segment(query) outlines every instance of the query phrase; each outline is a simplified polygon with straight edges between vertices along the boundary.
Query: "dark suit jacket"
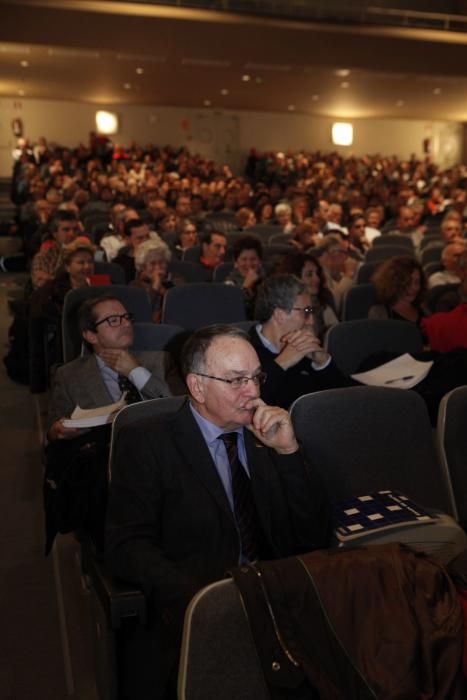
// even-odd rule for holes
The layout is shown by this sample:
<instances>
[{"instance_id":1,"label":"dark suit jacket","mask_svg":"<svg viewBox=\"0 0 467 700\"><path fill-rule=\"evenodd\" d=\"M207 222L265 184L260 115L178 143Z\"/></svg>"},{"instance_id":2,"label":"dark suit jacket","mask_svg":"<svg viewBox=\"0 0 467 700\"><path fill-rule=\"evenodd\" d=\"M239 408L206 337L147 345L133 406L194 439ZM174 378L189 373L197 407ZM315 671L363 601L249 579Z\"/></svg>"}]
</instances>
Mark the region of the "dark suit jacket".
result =
<instances>
[{"instance_id":1,"label":"dark suit jacket","mask_svg":"<svg viewBox=\"0 0 467 700\"><path fill-rule=\"evenodd\" d=\"M145 420L123 429L116 445L109 499L107 531L108 562L114 575L142 587L150 603L156 651L151 661L153 674L152 685L163 689L177 656L184 611L192 596L202 587L225 576L225 572L239 563L239 540L232 512L208 449L187 403L171 418ZM321 484L304 462L300 454L280 455L260 443L246 430L245 443L255 502L265 538L268 558L278 558L327 546L330 520L327 501ZM146 697L141 689L131 697ZM139 668L138 677L144 676L144 670Z\"/></svg>"}]
</instances>

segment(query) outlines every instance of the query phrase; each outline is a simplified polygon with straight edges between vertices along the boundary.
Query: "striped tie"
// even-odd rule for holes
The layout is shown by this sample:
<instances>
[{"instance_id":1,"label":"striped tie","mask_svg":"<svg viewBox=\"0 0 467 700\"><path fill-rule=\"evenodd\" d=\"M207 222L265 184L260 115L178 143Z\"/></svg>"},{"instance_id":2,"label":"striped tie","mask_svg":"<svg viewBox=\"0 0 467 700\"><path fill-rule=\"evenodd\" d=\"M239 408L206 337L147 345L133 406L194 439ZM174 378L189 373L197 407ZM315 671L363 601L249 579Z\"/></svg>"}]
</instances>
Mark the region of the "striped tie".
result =
<instances>
[{"instance_id":1,"label":"striped tie","mask_svg":"<svg viewBox=\"0 0 467 700\"><path fill-rule=\"evenodd\" d=\"M245 469L238 458L237 443L237 432L221 434L218 438L223 441L225 445L230 466L235 517L240 535L242 551L243 555L251 562L257 560L258 546L258 541L260 537L260 531L255 503L254 502L250 479Z\"/></svg>"}]
</instances>

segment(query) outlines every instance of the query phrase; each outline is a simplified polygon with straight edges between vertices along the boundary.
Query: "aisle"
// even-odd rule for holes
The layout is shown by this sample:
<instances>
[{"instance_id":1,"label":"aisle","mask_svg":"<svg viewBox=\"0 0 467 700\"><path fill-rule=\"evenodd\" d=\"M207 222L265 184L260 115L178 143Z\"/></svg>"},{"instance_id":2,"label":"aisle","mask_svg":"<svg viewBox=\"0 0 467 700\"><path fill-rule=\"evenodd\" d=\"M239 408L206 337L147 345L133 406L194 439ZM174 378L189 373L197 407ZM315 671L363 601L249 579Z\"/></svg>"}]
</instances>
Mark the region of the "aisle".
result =
<instances>
[{"instance_id":1,"label":"aisle","mask_svg":"<svg viewBox=\"0 0 467 700\"><path fill-rule=\"evenodd\" d=\"M43 556L42 469L40 454L40 425L46 416L46 395L32 396L27 388L9 380L2 361L0 367L0 439L3 447L0 472L0 506L2 514L2 525L0 538L0 616L2 633L0 637L0 693L2 700L65 700L70 697L79 700L97 700L92 673L92 624L89 595L81 586L77 546L71 536L61 537L57 549L55 573L53 558ZM7 311L7 294L16 287L15 276L1 273L0 278L0 355L4 357L8 328L12 320ZM60 585L57 581L57 571L61 582L65 614L61 621L59 614Z\"/></svg>"}]
</instances>

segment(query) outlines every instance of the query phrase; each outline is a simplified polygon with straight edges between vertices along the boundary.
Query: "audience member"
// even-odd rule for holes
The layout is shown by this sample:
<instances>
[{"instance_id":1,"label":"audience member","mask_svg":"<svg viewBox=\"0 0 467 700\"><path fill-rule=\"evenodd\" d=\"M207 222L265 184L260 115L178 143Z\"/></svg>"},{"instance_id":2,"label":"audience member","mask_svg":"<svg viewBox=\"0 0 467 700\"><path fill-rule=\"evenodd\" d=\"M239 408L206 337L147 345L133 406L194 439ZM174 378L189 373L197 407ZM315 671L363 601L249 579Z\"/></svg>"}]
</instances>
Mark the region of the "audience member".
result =
<instances>
[{"instance_id":1,"label":"audience member","mask_svg":"<svg viewBox=\"0 0 467 700\"><path fill-rule=\"evenodd\" d=\"M243 235L234 241L232 252L233 250L234 265L232 270L226 278L225 283L231 285L240 287L244 293L245 305L248 318L253 318L255 300L258 287L265 275L265 271L262 265L262 258L263 254L261 241L256 236L250 235Z\"/></svg>"},{"instance_id":2,"label":"audience member","mask_svg":"<svg viewBox=\"0 0 467 700\"><path fill-rule=\"evenodd\" d=\"M311 296L306 285L293 275L279 274L268 277L259 288L255 308L255 318L260 322L250 330L250 339L260 359L261 365L268 376L262 390L264 401L288 408L295 399L304 394L315 391L349 384L335 366L330 356L322 347L313 327L313 309Z\"/></svg>"},{"instance_id":3,"label":"audience member","mask_svg":"<svg viewBox=\"0 0 467 700\"><path fill-rule=\"evenodd\" d=\"M419 262L409 256L395 256L383 262L374 274L372 279L379 303L370 307L368 314L369 319L388 319L404 320L419 324L425 313L423 302L426 285L425 275Z\"/></svg>"},{"instance_id":4,"label":"audience member","mask_svg":"<svg viewBox=\"0 0 467 700\"><path fill-rule=\"evenodd\" d=\"M323 270L326 281L326 285L333 295L336 309L340 311L341 306L344 295L353 284L355 272L355 261L349 261L348 256L347 247L339 235L333 232L326 236L319 245L316 252Z\"/></svg>"},{"instance_id":5,"label":"audience member","mask_svg":"<svg viewBox=\"0 0 467 700\"><path fill-rule=\"evenodd\" d=\"M212 270L223 262L226 250L227 240L224 234L221 233L214 230L211 230L204 234L201 239L201 255L199 261L205 268Z\"/></svg>"},{"instance_id":6,"label":"audience member","mask_svg":"<svg viewBox=\"0 0 467 700\"><path fill-rule=\"evenodd\" d=\"M441 261L443 269L430 275L428 279L428 287L431 288L439 285L452 284L459 284L460 280L458 264L460 258L466 249L464 241L455 242L446 245L443 249L441 255Z\"/></svg>"},{"instance_id":7,"label":"audience member","mask_svg":"<svg viewBox=\"0 0 467 700\"><path fill-rule=\"evenodd\" d=\"M258 559L276 559L328 546L330 519L325 494L311 467L304 464L287 411L264 403L259 397L263 375L257 355L243 332L228 326L211 326L194 333L185 346L182 362L190 399L171 417L154 417L129 426L122 431L116 445L109 496L107 534L108 563L114 576L142 587L148 601L150 626L136 630L126 649L131 665L124 680L123 694L130 700L163 699L176 698L176 671L185 609L194 594L205 585L222 578L232 566Z\"/></svg>"},{"instance_id":8,"label":"audience member","mask_svg":"<svg viewBox=\"0 0 467 700\"><path fill-rule=\"evenodd\" d=\"M126 283L128 284L135 279L136 270L134 258L136 249L140 244L149 239L149 227L140 219L130 219L125 223L124 232L126 245L119 250L113 262L121 266L124 270ZM154 235L159 242L160 240L156 233Z\"/></svg>"},{"instance_id":9,"label":"audience member","mask_svg":"<svg viewBox=\"0 0 467 700\"><path fill-rule=\"evenodd\" d=\"M134 286L141 287L146 290L149 296L151 303L153 315L153 321L159 322L162 308L163 299L167 290L174 286L168 268L171 256L170 250L166 243L149 239L138 246L135 252L135 265L137 273L135 279L129 285Z\"/></svg>"},{"instance_id":10,"label":"audience member","mask_svg":"<svg viewBox=\"0 0 467 700\"><path fill-rule=\"evenodd\" d=\"M320 341L324 342L324 337L329 328L335 325L339 322L333 306L334 302L333 297L327 288L324 274L319 260L313 255L309 253L292 252L282 258L282 262L279 268L279 272L285 274L293 274L304 283L311 298L311 304L313 311L313 331Z\"/></svg>"},{"instance_id":11,"label":"audience member","mask_svg":"<svg viewBox=\"0 0 467 700\"><path fill-rule=\"evenodd\" d=\"M55 214L49 222L48 229L51 236L49 243L35 255L32 261L31 272L32 285L35 290L49 280L53 279L60 260L60 253L63 246L72 242L78 234L79 229L78 225L78 221L75 215L66 211L62 211Z\"/></svg>"}]
</instances>

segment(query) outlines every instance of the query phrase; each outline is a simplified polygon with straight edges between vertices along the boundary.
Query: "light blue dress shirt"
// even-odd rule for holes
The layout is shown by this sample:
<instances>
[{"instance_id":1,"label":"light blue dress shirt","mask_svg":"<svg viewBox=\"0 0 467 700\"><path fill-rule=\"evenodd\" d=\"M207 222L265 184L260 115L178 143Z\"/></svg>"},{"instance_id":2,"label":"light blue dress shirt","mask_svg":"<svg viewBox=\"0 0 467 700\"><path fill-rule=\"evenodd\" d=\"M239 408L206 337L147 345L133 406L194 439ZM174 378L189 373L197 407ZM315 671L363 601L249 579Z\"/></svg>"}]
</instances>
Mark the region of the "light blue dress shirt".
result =
<instances>
[{"instance_id":1,"label":"light blue dress shirt","mask_svg":"<svg viewBox=\"0 0 467 700\"><path fill-rule=\"evenodd\" d=\"M118 373L106 365L100 356L96 354L95 356L98 368L107 389L114 402L118 401L121 397L122 393L118 383ZM146 368L140 366L135 368L130 372L128 377L140 393L152 374Z\"/></svg>"},{"instance_id":2,"label":"light blue dress shirt","mask_svg":"<svg viewBox=\"0 0 467 700\"><path fill-rule=\"evenodd\" d=\"M233 496L230 465L225 445L222 440L218 439L224 432L217 426L199 414L194 407L190 403L190 409L206 443L227 496L232 512L234 512ZM243 432L243 428L240 427L234 431L227 432L236 432L238 436L237 443L238 458L250 477L247 461Z\"/></svg>"}]
</instances>

